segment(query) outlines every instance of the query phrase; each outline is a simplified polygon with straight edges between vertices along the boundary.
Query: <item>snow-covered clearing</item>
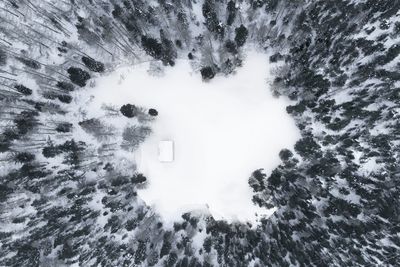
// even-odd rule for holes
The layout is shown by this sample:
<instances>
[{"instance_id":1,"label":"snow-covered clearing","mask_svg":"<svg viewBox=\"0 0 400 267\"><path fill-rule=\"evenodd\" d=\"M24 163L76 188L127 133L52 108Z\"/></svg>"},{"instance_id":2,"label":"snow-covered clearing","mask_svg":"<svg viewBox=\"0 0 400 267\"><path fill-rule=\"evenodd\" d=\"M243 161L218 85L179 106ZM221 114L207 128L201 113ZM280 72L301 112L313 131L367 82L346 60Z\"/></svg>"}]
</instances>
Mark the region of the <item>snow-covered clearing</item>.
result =
<instances>
[{"instance_id":1,"label":"snow-covered clearing","mask_svg":"<svg viewBox=\"0 0 400 267\"><path fill-rule=\"evenodd\" d=\"M285 108L289 103L286 99L273 97L268 86L269 69L267 56L256 52L248 52L244 66L238 69L236 74L229 77L217 77L209 82L203 82L199 73L194 73L188 62L184 60L178 61L175 67L166 69L164 77L150 76L147 71L150 65L144 64L128 68L122 68L109 76L100 78L94 90L96 98L115 105L132 104L143 107L156 109L159 113L155 121L150 123L153 132L134 154L139 171L145 174L149 180L148 188L139 191L140 197L155 208L167 222L178 220L183 212L194 210L208 210L217 219L257 222L257 215L269 215L272 211L257 207L251 202L252 192L248 184L249 177L254 170L264 168L268 175L280 162L278 154L282 148L291 148L299 137L299 133L292 118L286 113ZM158 158L158 145L160 140L172 140L174 144L174 161L170 163L160 162ZM121 82L121 74L125 77Z\"/></svg>"}]
</instances>

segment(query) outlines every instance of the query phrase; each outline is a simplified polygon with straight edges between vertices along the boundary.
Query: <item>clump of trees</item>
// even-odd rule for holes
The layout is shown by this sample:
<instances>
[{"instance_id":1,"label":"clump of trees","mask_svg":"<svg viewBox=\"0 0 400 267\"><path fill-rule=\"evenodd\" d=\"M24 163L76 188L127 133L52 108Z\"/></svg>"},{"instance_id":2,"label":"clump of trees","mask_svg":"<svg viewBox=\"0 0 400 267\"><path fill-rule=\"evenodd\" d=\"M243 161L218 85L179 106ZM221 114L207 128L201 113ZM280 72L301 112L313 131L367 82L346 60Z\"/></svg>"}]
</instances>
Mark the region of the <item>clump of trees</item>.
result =
<instances>
[{"instance_id":1,"label":"clump of trees","mask_svg":"<svg viewBox=\"0 0 400 267\"><path fill-rule=\"evenodd\" d=\"M70 67L67 71L69 75L70 80L75 84L81 87L87 86L86 85L87 82L91 77L88 72L80 68L74 67Z\"/></svg>"},{"instance_id":2,"label":"clump of trees","mask_svg":"<svg viewBox=\"0 0 400 267\"><path fill-rule=\"evenodd\" d=\"M121 114L128 118L132 118L138 115L139 113L139 109L134 105L130 104L126 104L122 106L121 106L120 110Z\"/></svg>"},{"instance_id":3,"label":"clump of trees","mask_svg":"<svg viewBox=\"0 0 400 267\"><path fill-rule=\"evenodd\" d=\"M103 63L95 60L92 58L84 56L83 58L82 56L82 61L86 66L88 69L94 72L104 72L105 68Z\"/></svg>"},{"instance_id":4,"label":"clump of trees","mask_svg":"<svg viewBox=\"0 0 400 267\"><path fill-rule=\"evenodd\" d=\"M15 89L22 94L26 96L30 95L32 94L32 90L29 88L21 84L18 84L14 86Z\"/></svg>"},{"instance_id":5,"label":"clump of trees","mask_svg":"<svg viewBox=\"0 0 400 267\"><path fill-rule=\"evenodd\" d=\"M160 41L153 37L145 35L141 36L141 42L142 46L148 55L152 56L154 59L162 61L164 65L174 66L177 54L174 43L169 39L167 37L164 31L160 29L160 37L161 41Z\"/></svg>"},{"instance_id":6,"label":"clump of trees","mask_svg":"<svg viewBox=\"0 0 400 267\"><path fill-rule=\"evenodd\" d=\"M215 77L215 73L216 74L214 70L211 66L207 66L202 68L201 68L200 72L202 77L204 81L210 80Z\"/></svg>"},{"instance_id":7,"label":"clump of trees","mask_svg":"<svg viewBox=\"0 0 400 267\"><path fill-rule=\"evenodd\" d=\"M236 28L235 31L235 39L234 39L237 45L240 47L244 45L247 39L248 34L248 30L243 24L239 26L241 27Z\"/></svg>"}]
</instances>

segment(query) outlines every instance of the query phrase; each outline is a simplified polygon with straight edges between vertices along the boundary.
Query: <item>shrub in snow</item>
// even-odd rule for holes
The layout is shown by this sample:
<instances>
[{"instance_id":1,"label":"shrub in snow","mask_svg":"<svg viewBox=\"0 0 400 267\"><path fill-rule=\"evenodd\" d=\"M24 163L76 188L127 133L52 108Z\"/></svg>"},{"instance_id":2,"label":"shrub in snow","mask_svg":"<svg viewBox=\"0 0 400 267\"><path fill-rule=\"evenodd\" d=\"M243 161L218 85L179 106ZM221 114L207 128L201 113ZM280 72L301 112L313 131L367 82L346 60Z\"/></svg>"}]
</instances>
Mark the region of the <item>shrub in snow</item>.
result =
<instances>
[{"instance_id":1,"label":"shrub in snow","mask_svg":"<svg viewBox=\"0 0 400 267\"><path fill-rule=\"evenodd\" d=\"M254 171L248 182L250 186L253 190L255 192L259 192L265 189L265 186L264 181L266 181L266 175L264 174L262 169L257 169L259 170Z\"/></svg>"},{"instance_id":2,"label":"shrub in snow","mask_svg":"<svg viewBox=\"0 0 400 267\"><path fill-rule=\"evenodd\" d=\"M125 104L120 108L120 112L125 116L129 118L132 118L138 115L139 111L137 107L135 105L129 104Z\"/></svg>"},{"instance_id":3,"label":"shrub in snow","mask_svg":"<svg viewBox=\"0 0 400 267\"><path fill-rule=\"evenodd\" d=\"M27 87L23 86L25 85L18 84L13 87L16 89L16 90L24 95L30 95L32 94L32 90Z\"/></svg>"},{"instance_id":4,"label":"shrub in snow","mask_svg":"<svg viewBox=\"0 0 400 267\"><path fill-rule=\"evenodd\" d=\"M151 108L151 110L150 108L148 112L149 114L149 115L153 116L157 116L158 115L158 111L155 109Z\"/></svg>"},{"instance_id":5,"label":"shrub in snow","mask_svg":"<svg viewBox=\"0 0 400 267\"><path fill-rule=\"evenodd\" d=\"M33 69L37 69L36 70L41 68L40 62L39 64L37 61L33 60L20 57L17 57L15 58L26 66Z\"/></svg>"},{"instance_id":6,"label":"shrub in snow","mask_svg":"<svg viewBox=\"0 0 400 267\"><path fill-rule=\"evenodd\" d=\"M141 184L147 181L147 178L142 174L140 173L131 178L131 182L135 184Z\"/></svg>"},{"instance_id":7,"label":"shrub in snow","mask_svg":"<svg viewBox=\"0 0 400 267\"><path fill-rule=\"evenodd\" d=\"M68 82L62 81L58 81L56 85L59 88L66 91L73 91L74 89L74 88L73 84L72 84Z\"/></svg>"},{"instance_id":8,"label":"shrub in snow","mask_svg":"<svg viewBox=\"0 0 400 267\"><path fill-rule=\"evenodd\" d=\"M70 123L61 123L57 125L56 130L58 132L63 133L70 132L72 128L72 124Z\"/></svg>"},{"instance_id":9,"label":"shrub in snow","mask_svg":"<svg viewBox=\"0 0 400 267\"><path fill-rule=\"evenodd\" d=\"M181 49L182 48L182 44L181 40L177 39L176 41L175 39L175 45L179 48Z\"/></svg>"},{"instance_id":10,"label":"shrub in snow","mask_svg":"<svg viewBox=\"0 0 400 267\"><path fill-rule=\"evenodd\" d=\"M158 61L153 61L155 62L151 62L149 68L147 72L148 73L152 76L158 77L162 77L165 73L164 71L164 67L162 63Z\"/></svg>"},{"instance_id":11,"label":"shrub in snow","mask_svg":"<svg viewBox=\"0 0 400 267\"><path fill-rule=\"evenodd\" d=\"M207 66L205 67L204 67L200 70L203 80L209 80L215 77L215 73L212 67L208 66Z\"/></svg>"},{"instance_id":12,"label":"shrub in snow","mask_svg":"<svg viewBox=\"0 0 400 267\"><path fill-rule=\"evenodd\" d=\"M67 104L71 103L72 99L73 98L69 95L68 95L62 94L64 95L58 95L57 98L62 102Z\"/></svg>"},{"instance_id":13,"label":"shrub in snow","mask_svg":"<svg viewBox=\"0 0 400 267\"><path fill-rule=\"evenodd\" d=\"M270 59L270 62L274 63L278 61L283 59L283 57L279 52L277 53L276 53L270 56L269 61Z\"/></svg>"},{"instance_id":14,"label":"shrub in snow","mask_svg":"<svg viewBox=\"0 0 400 267\"><path fill-rule=\"evenodd\" d=\"M71 81L81 87L84 87L86 84L87 80L91 79L89 73L84 70L80 68L74 67L70 67L67 71L69 75Z\"/></svg>"},{"instance_id":15,"label":"shrub in snow","mask_svg":"<svg viewBox=\"0 0 400 267\"><path fill-rule=\"evenodd\" d=\"M293 156L293 153L288 149L283 149L279 152L279 156L282 161L286 161Z\"/></svg>"},{"instance_id":16,"label":"shrub in snow","mask_svg":"<svg viewBox=\"0 0 400 267\"><path fill-rule=\"evenodd\" d=\"M111 182L111 186L116 187L118 187L126 184L129 183L129 179L126 177L122 176L118 176L118 177L112 179Z\"/></svg>"},{"instance_id":17,"label":"shrub in snow","mask_svg":"<svg viewBox=\"0 0 400 267\"><path fill-rule=\"evenodd\" d=\"M94 72L104 72L104 64L101 62L95 60L89 57L82 57L82 61L88 68L89 69Z\"/></svg>"}]
</instances>

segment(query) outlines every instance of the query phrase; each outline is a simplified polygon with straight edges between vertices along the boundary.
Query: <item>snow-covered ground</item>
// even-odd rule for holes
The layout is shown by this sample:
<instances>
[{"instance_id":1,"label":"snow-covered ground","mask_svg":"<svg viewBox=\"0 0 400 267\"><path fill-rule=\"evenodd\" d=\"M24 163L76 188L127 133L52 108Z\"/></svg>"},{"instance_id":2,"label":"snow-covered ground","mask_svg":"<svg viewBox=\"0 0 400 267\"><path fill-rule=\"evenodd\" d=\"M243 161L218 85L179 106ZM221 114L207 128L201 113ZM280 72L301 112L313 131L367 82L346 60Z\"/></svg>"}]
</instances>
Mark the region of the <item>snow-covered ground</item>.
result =
<instances>
[{"instance_id":1,"label":"snow-covered ground","mask_svg":"<svg viewBox=\"0 0 400 267\"><path fill-rule=\"evenodd\" d=\"M122 68L110 75L98 79L94 91L97 99L116 105L121 105L129 103L146 108L155 108L159 113L155 121L150 122L153 132L135 153L138 170L149 178L149 187L139 192L140 197L155 208L167 222L177 220L183 212L194 210L209 210L215 218L220 219L256 222L255 213L266 216L272 212L255 206L251 201L252 191L248 184L249 177L254 170L264 168L268 175L280 162L278 154L282 148L292 148L299 135L294 122L284 109L290 102L286 99L273 97L268 87L269 69L267 56L256 52L248 52L244 66L238 69L236 74L228 78L220 76L208 82L203 82L199 74L193 72L188 62L184 60L179 60L174 68L167 68L163 77L150 76L147 71L149 67L148 63L128 68ZM158 162L158 143L162 140L174 140L174 161L170 163Z\"/></svg>"}]
</instances>

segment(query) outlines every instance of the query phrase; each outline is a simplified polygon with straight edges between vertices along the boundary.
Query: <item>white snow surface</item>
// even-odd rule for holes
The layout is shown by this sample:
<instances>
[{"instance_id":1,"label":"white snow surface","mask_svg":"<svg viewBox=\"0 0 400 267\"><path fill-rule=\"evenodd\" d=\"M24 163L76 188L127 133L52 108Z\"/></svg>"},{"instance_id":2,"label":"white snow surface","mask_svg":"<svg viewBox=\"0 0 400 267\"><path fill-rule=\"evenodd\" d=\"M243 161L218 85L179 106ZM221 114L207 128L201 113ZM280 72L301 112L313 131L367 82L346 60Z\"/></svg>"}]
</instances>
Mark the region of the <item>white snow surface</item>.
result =
<instances>
[{"instance_id":1,"label":"white snow surface","mask_svg":"<svg viewBox=\"0 0 400 267\"><path fill-rule=\"evenodd\" d=\"M183 212L192 211L203 211L211 213L216 219L224 219L230 222L238 221L256 224L260 217L269 216L275 209L268 210L252 204L252 191L247 181L253 171L263 168L267 176L280 162L278 154L282 148L293 148L294 144L301 136L293 120L285 111L285 107L290 104L288 99L272 97L268 84L271 80L267 55L252 51L248 51L243 67L237 69L237 73L228 77L218 76L208 82L203 82L198 72L193 72L188 61L179 59L173 68L166 68L164 77L150 76L147 71L150 64L142 64L131 67L123 67L111 74L97 79L94 91L96 98L108 104L121 105L129 103L146 108L155 108L159 113L155 120L149 123L153 132L135 153L135 159L139 172L145 174L149 181L148 187L137 193L148 205L152 205L167 223L179 220ZM172 140L174 144L174 161L169 163L160 162L158 158L158 145L161 140Z\"/></svg>"}]
</instances>

